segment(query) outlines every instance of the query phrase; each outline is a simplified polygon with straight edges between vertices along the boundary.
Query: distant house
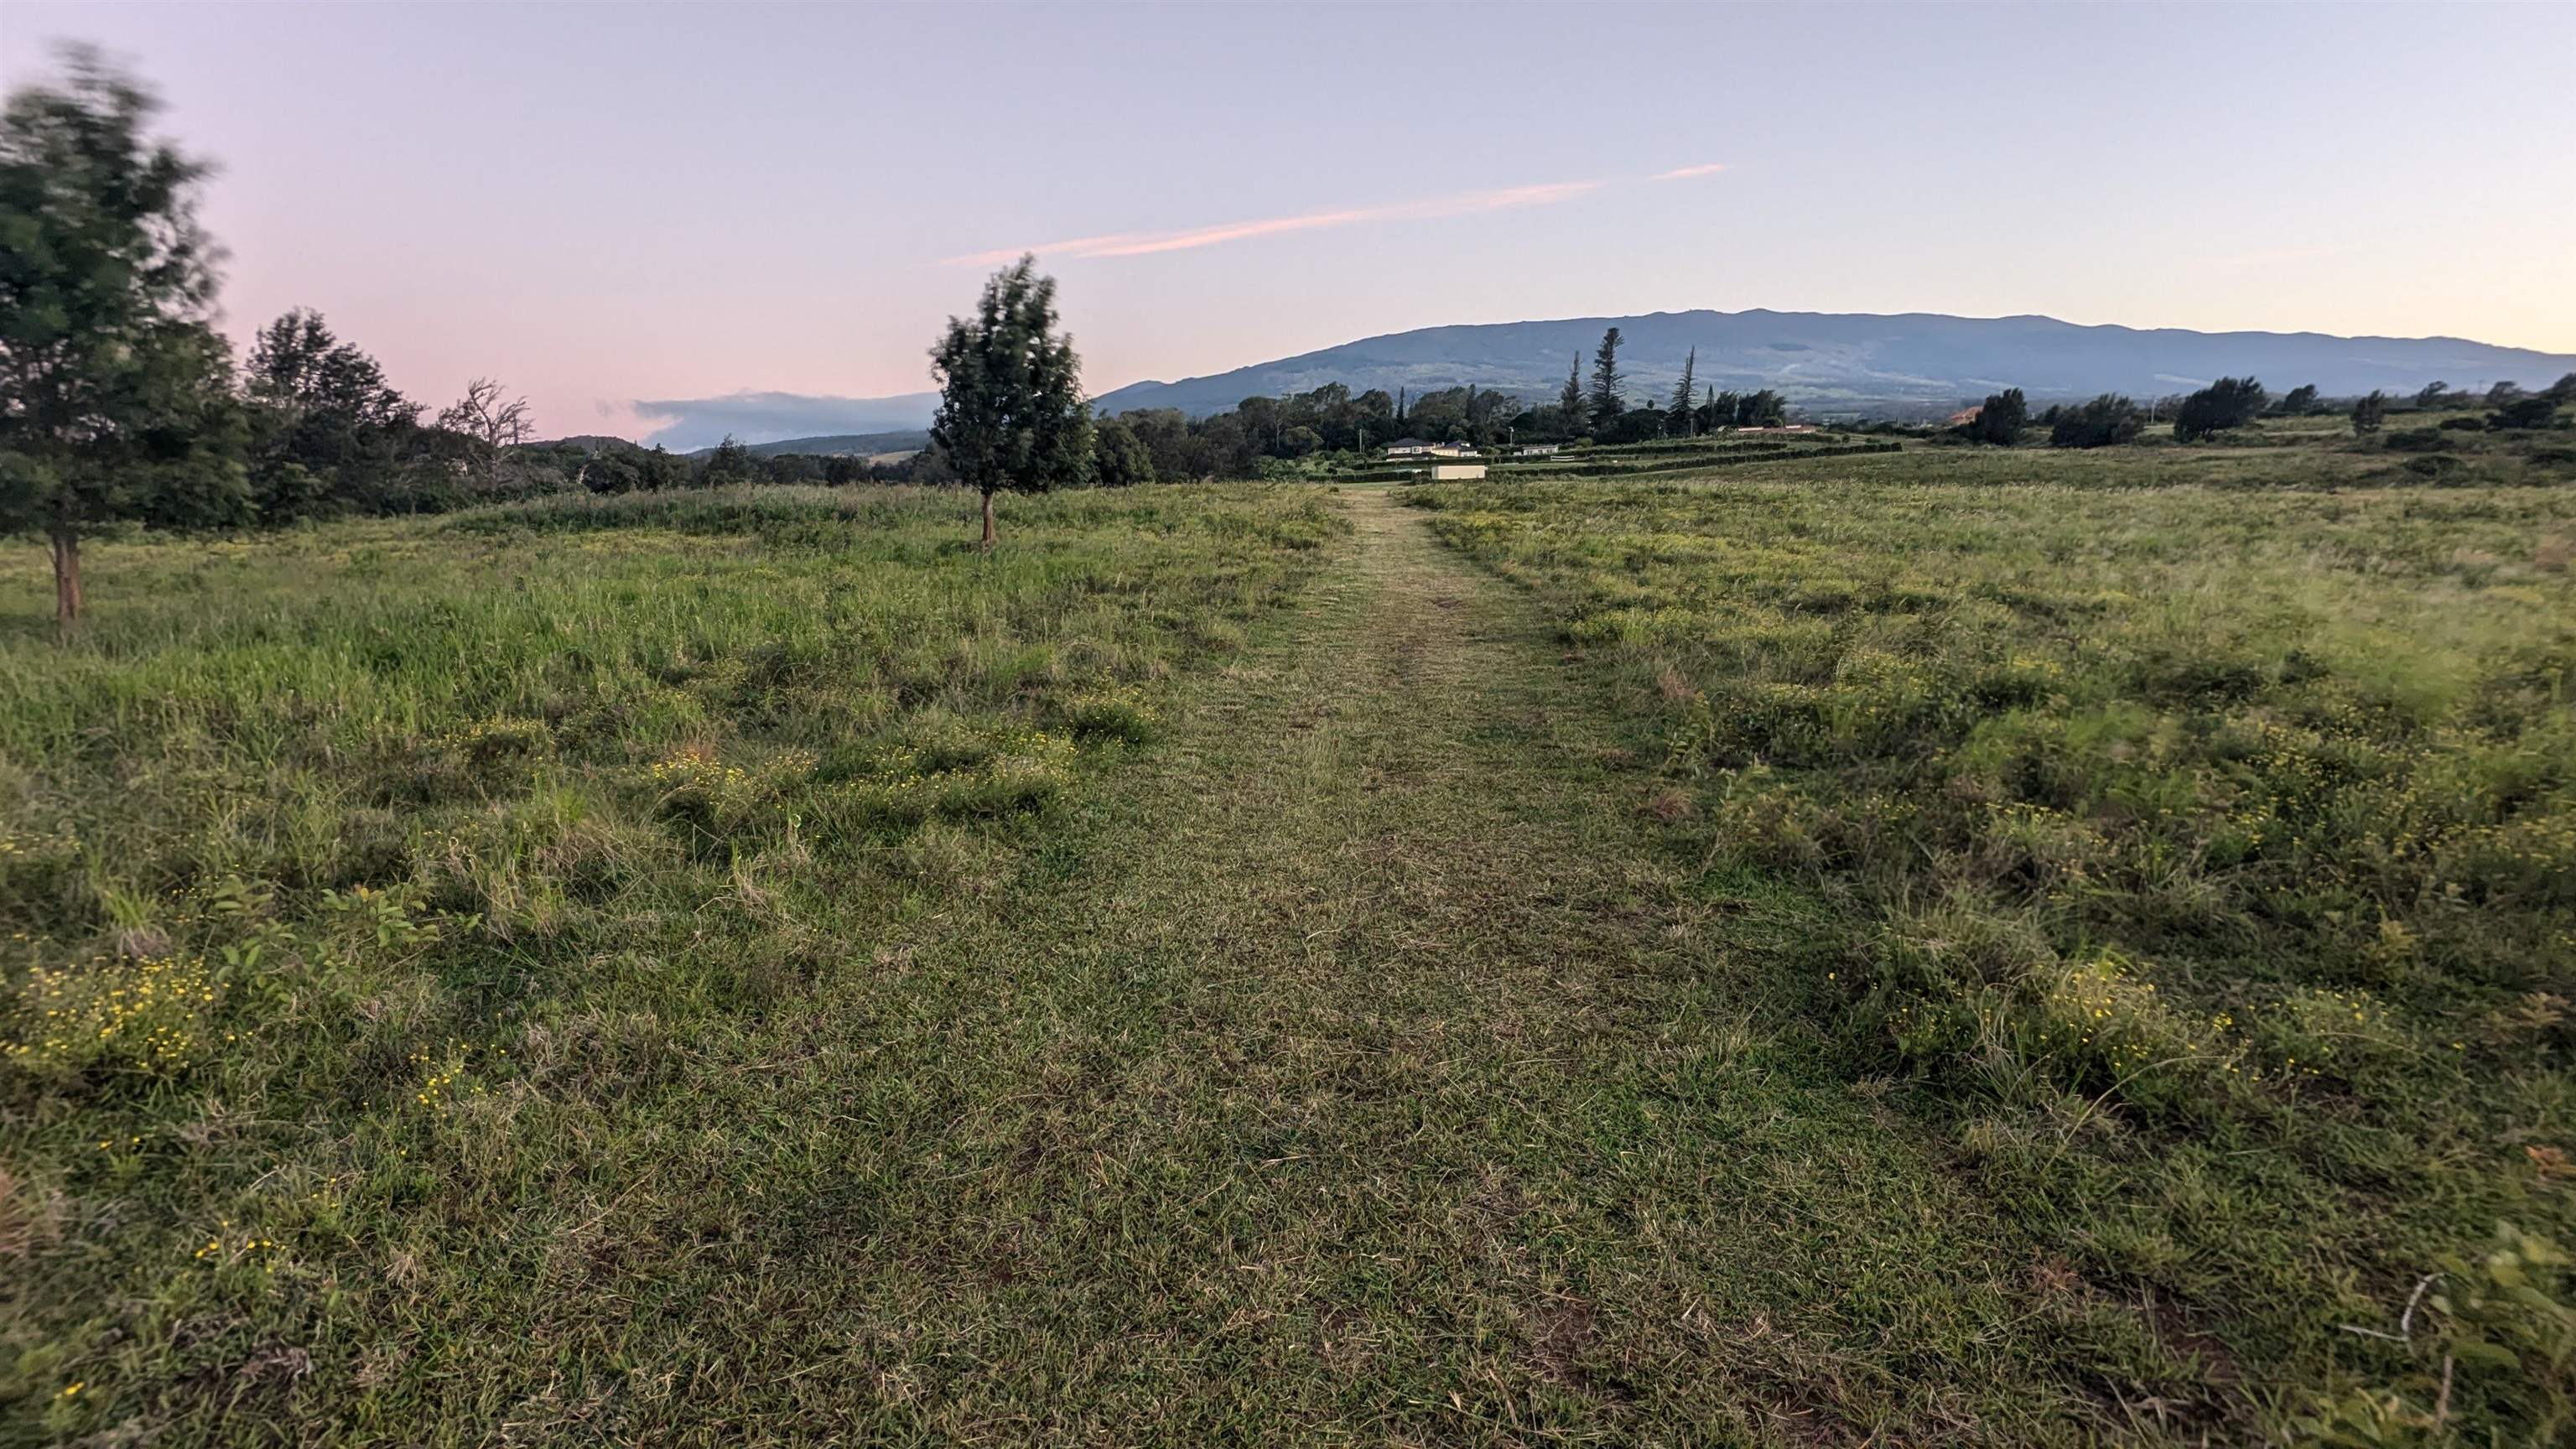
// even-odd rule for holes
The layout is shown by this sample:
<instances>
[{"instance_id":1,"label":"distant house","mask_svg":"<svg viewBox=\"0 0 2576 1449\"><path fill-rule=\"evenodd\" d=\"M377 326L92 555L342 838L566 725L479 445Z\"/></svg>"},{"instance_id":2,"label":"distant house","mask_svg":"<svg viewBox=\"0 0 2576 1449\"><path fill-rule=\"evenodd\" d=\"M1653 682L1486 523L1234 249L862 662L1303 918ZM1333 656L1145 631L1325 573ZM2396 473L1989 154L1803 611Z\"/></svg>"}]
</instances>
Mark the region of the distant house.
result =
<instances>
[{"instance_id":1,"label":"distant house","mask_svg":"<svg viewBox=\"0 0 2576 1449\"><path fill-rule=\"evenodd\" d=\"M1553 443L1519 445L1516 450L1517 456L1528 457L1548 457L1557 455L1561 450L1561 445Z\"/></svg>"},{"instance_id":2,"label":"distant house","mask_svg":"<svg viewBox=\"0 0 2576 1449\"><path fill-rule=\"evenodd\" d=\"M1387 455L1390 459L1400 457L1465 457L1471 455L1472 450L1461 444L1431 441L1408 437L1387 445Z\"/></svg>"},{"instance_id":3,"label":"distant house","mask_svg":"<svg viewBox=\"0 0 2576 1449\"><path fill-rule=\"evenodd\" d=\"M1484 479L1487 475L1486 466L1480 462L1435 462L1426 469L1426 476L1431 481L1460 481Z\"/></svg>"}]
</instances>

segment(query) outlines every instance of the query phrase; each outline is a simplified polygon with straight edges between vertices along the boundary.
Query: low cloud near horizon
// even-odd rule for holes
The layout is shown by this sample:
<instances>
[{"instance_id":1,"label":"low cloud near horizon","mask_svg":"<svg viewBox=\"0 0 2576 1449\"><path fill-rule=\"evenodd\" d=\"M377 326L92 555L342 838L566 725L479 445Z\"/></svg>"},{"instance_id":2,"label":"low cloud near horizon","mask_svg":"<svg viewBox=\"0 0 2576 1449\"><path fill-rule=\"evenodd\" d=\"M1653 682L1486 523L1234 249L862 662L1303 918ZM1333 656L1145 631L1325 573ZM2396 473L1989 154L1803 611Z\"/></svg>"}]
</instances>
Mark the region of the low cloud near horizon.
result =
<instances>
[{"instance_id":1,"label":"low cloud near horizon","mask_svg":"<svg viewBox=\"0 0 2576 1449\"><path fill-rule=\"evenodd\" d=\"M867 399L774 392L745 391L719 397L667 400L635 400L627 404L644 428L640 441L682 451L712 446L728 435L748 444L803 437L912 430L927 427L936 403L936 394L926 393Z\"/></svg>"}]
</instances>

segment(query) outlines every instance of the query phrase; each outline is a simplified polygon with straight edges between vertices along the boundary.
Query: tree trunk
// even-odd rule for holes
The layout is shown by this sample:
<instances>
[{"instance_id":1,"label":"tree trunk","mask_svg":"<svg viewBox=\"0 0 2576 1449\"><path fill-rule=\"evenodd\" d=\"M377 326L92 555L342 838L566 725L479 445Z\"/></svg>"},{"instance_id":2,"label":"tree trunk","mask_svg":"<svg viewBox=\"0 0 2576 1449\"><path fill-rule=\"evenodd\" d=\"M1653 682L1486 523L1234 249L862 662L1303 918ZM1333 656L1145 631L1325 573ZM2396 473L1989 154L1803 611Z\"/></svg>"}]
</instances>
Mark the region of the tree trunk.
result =
<instances>
[{"instance_id":1,"label":"tree trunk","mask_svg":"<svg viewBox=\"0 0 2576 1449\"><path fill-rule=\"evenodd\" d=\"M982 494L982 532L981 549L989 554L996 546L994 493L988 490Z\"/></svg>"},{"instance_id":2,"label":"tree trunk","mask_svg":"<svg viewBox=\"0 0 2576 1449\"><path fill-rule=\"evenodd\" d=\"M57 592L57 623L59 629L67 632L77 623L82 609L82 594L77 534L68 529L59 527L52 532L53 558Z\"/></svg>"}]
</instances>

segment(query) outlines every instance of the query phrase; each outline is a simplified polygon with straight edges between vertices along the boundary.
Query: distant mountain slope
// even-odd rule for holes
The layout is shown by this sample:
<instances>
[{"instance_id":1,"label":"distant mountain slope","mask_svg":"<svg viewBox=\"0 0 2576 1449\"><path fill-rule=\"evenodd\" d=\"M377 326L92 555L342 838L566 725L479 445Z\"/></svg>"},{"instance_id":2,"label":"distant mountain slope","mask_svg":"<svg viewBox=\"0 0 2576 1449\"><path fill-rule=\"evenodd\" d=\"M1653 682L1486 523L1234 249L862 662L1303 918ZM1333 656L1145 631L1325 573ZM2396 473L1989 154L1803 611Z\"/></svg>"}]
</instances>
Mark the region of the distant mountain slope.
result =
<instances>
[{"instance_id":1,"label":"distant mountain slope","mask_svg":"<svg viewBox=\"0 0 2576 1449\"><path fill-rule=\"evenodd\" d=\"M928 446L929 436L925 429L910 429L897 431L790 438L746 445L748 452L757 458L789 454L866 457L879 454L917 451ZM688 456L699 457L714 453L715 447L695 449Z\"/></svg>"},{"instance_id":2,"label":"distant mountain slope","mask_svg":"<svg viewBox=\"0 0 2576 1449\"><path fill-rule=\"evenodd\" d=\"M2447 338L2413 339L2076 325L2036 315L1986 319L1929 314L1843 314L1705 311L1438 327L1375 337L1207 377L1129 385L1095 400L1101 412L1174 407L1194 415L1231 408L1248 396L1277 396L1340 380L1355 389L1424 389L1471 384L1537 398L1553 396L1577 364L1588 374L1591 352L1608 326L1621 328L1632 402L1668 395L1691 348L1698 348L1697 379L1721 390L1771 387L1810 409L1903 410L1945 408L2009 385L2046 399L2117 391L2143 396L2188 390L2223 375L2256 375L2276 391L2311 382L2330 395L2382 390L2408 394L2437 379L2462 387L2508 380L2539 387L2576 368L2576 357Z\"/></svg>"}]
</instances>

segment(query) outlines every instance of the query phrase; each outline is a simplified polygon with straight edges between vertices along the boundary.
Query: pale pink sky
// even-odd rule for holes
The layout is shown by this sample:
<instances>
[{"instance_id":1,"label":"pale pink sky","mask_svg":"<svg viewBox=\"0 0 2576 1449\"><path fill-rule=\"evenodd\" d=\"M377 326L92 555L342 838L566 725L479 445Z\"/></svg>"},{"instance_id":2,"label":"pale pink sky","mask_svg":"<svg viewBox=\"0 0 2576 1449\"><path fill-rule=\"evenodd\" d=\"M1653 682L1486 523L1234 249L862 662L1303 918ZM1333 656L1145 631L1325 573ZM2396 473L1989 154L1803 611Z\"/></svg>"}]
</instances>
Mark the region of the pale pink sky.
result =
<instances>
[{"instance_id":1,"label":"pale pink sky","mask_svg":"<svg viewBox=\"0 0 2576 1449\"><path fill-rule=\"evenodd\" d=\"M74 5L0 4L0 76L41 75L52 36L102 41L163 90L172 134L222 164L205 216L232 251L225 309L238 336L291 305L316 306L417 397L441 403L482 372L531 394L546 433L646 430L632 400L706 398L748 389L861 397L926 390L925 347L993 260L1032 246L1054 273L1093 388L1206 373L1410 326L1696 308L2049 314L2080 322L2465 337L2576 352L2576 192L2566 163L2576 6L1517 7L1147 6Z\"/></svg>"}]
</instances>

